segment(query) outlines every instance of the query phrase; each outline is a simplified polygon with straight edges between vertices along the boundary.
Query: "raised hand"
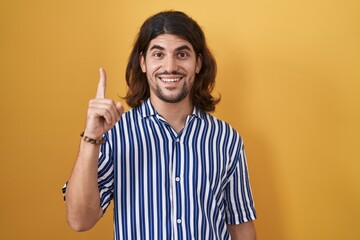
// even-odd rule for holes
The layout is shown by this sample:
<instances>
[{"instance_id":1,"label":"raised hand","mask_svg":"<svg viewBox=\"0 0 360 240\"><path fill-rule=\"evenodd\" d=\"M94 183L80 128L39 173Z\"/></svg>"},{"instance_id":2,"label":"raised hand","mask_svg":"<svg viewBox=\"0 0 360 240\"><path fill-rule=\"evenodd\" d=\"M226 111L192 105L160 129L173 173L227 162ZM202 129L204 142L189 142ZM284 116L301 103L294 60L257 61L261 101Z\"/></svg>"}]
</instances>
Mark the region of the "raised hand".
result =
<instances>
[{"instance_id":1,"label":"raised hand","mask_svg":"<svg viewBox=\"0 0 360 240\"><path fill-rule=\"evenodd\" d=\"M98 139L102 137L104 133L111 129L119 120L120 116L124 111L123 105L119 102L115 104L113 100L105 98L106 86L106 74L104 69L100 67L100 77L98 85L96 97L90 100L89 103L87 115L87 120L85 130L85 135L91 138Z\"/></svg>"}]
</instances>

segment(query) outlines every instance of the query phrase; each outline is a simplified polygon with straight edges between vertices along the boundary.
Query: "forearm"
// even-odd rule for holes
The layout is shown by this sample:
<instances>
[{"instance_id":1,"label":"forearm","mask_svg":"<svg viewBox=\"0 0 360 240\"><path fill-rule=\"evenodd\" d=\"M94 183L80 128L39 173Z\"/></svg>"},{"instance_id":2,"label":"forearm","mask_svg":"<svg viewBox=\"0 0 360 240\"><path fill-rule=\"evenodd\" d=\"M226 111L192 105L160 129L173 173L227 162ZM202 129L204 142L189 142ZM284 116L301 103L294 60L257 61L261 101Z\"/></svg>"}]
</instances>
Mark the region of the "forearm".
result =
<instances>
[{"instance_id":1,"label":"forearm","mask_svg":"<svg viewBox=\"0 0 360 240\"><path fill-rule=\"evenodd\" d=\"M102 215L102 210L100 206L100 197L98 187L98 170L97 172L98 167L99 145L92 144L82 141L81 140L80 148L77 160L67 186L66 192L67 220L70 226L77 231L82 231L90 229L99 219Z\"/></svg>"},{"instance_id":2,"label":"forearm","mask_svg":"<svg viewBox=\"0 0 360 240\"><path fill-rule=\"evenodd\" d=\"M232 225L227 225L229 231L232 239L235 240L256 240L256 234L254 225L252 221L251 221L240 224Z\"/></svg>"}]
</instances>

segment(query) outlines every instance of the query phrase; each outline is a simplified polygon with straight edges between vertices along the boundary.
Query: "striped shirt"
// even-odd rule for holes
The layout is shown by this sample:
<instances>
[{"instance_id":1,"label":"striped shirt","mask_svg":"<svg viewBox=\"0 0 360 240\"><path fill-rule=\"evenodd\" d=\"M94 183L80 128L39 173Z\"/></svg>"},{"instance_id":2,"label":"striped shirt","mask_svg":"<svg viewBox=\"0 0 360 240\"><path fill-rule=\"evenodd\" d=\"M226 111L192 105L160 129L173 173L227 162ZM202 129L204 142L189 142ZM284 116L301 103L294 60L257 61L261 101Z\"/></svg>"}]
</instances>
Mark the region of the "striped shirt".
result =
<instances>
[{"instance_id":1,"label":"striped shirt","mask_svg":"<svg viewBox=\"0 0 360 240\"><path fill-rule=\"evenodd\" d=\"M230 125L194 107L193 114L188 116L183 128L178 134L157 112L148 99L142 105L123 114L120 120L105 136L106 141L100 149L98 168L99 188L102 208L104 212L112 199L114 203L114 236L116 240L125 239L231 239L225 224L237 224L253 220L256 216L249 180L244 146L241 137Z\"/></svg>"}]
</instances>

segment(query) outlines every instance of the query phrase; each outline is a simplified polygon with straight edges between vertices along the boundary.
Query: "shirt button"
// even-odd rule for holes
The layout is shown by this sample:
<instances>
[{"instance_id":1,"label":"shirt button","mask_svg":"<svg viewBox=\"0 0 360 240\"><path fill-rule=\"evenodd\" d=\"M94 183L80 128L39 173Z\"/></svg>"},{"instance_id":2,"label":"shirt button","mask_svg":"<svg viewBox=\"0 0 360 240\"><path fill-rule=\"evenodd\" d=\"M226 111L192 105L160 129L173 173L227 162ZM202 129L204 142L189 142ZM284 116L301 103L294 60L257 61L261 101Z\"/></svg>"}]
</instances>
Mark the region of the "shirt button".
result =
<instances>
[{"instance_id":1,"label":"shirt button","mask_svg":"<svg viewBox=\"0 0 360 240\"><path fill-rule=\"evenodd\" d=\"M176 138L176 142L180 142L180 139L178 138Z\"/></svg>"},{"instance_id":2,"label":"shirt button","mask_svg":"<svg viewBox=\"0 0 360 240\"><path fill-rule=\"evenodd\" d=\"M176 177L175 180L177 182L181 181L180 180L180 177Z\"/></svg>"},{"instance_id":3,"label":"shirt button","mask_svg":"<svg viewBox=\"0 0 360 240\"><path fill-rule=\"evenodd\" d=\"M176 223L177 222L179 224L181 224L182 220L181 219L177 219Z\"/></svg>"}]
</instances>

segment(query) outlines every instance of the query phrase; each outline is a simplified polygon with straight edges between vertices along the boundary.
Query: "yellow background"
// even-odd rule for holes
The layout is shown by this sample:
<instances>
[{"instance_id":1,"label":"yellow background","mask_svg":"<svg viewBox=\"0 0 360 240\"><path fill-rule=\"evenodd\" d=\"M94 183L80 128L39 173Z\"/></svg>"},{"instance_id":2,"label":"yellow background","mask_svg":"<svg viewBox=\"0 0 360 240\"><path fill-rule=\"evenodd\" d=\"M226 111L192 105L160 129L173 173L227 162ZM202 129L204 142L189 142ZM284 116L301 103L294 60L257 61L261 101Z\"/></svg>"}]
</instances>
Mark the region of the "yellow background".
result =
<instances>
[{"instance_id":1,"label":"yellow background","mask_svg":"<svg viewBox=\"0 0 360 240\"><path fill-rule=\"evenodd\" d=\"M130 1L110 0L98 1L0 0L0 89L1 135L0 140L1 156L0 239L112 239L112 207L94 229L85 233L75 233L67 226L60 188L69 176L76 156L80 133L83 129L88 99L95 95L98 78L98 67L103 66L108 72L108 89L107 96L116 100L125 94L124 71L133 41L140 25L149 16L161 10L174 9L185 11L203 26L210 46L218 62L219 69L215 94L221 94L222 101L214 114L233 125L244 137L258 215L256 226L259 240L360 240L360 234L360 2L356 0L297 0L261 0L225 1L203 0L140 0Z\"/></svg>"}]
</instances>

